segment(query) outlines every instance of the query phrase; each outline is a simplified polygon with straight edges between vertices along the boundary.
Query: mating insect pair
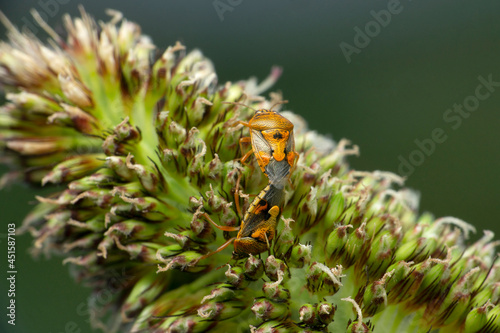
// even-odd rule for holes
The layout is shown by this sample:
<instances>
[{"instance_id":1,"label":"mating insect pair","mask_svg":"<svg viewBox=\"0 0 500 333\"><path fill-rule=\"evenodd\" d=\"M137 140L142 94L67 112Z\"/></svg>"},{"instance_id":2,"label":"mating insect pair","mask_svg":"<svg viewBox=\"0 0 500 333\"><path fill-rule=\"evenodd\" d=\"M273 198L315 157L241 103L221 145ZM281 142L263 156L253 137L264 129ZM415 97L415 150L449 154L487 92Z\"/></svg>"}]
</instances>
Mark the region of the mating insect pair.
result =
<instances>
[{"instance_id":1,"label":"mating insect pair","mask_svg":"<svg viewBox=\"0 0 500 333\"><path fill-rule=\"evenodd\" d=\"M215 251L201 257L200 260L219 252L234 241L233 259L238 259L253 254L259 254L269 249L271 242L275 236L277 224L282 212L284 201L284 189L299 156L295 151L293 131L293 124L287 119L271 109L264 109L254 110L255 114L248 123L240 121L238 123L250 129L250 137L240 138L240 147L243 152L242 143L251 143L252 149L240 159L243 164L253 152L261 170L269 178L269 183L257 196L252 202L247 210L239 227L219 226L205 212L204 217L217 228L224 231L238 231L237 235L227 241ZM237 210L241 217L239 203L238 189L240 180L238 178L235 195L235 201ZM238 103L228 103L230 104L243 105Z\"/></svg>"}]
</instances>

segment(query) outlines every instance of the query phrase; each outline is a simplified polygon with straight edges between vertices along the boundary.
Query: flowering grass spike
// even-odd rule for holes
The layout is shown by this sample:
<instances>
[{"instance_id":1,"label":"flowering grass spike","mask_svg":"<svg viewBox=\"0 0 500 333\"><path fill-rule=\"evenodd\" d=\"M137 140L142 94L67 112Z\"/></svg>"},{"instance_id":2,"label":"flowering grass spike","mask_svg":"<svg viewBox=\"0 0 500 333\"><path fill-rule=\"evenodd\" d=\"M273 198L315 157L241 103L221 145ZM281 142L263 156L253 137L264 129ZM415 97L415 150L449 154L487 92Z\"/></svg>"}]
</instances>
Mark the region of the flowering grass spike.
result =
<instances>
[{"instance_id":1,"label":"flowering grass spike","mask_svg":"<svg viewBox=\"0 0 500 333\"><path fill-rule=\"evenodd\" d=\"M54 193L39 200L19 230L34 236L33 253L61 254L76 280L89 285L95 298L105 292L113 296L104 307L93 306L90 316L92 325L108 332L208 332L500 332L500 273L493 234L487 230L479 241L471 244L466 241L473 227L457 218L418 214L418 195L403 187L403 179L391 173L350 170L345 157L358 154L358 148L344 139L336 143L308 129L304 120L291 112L280 113L292 123L298 160L284 158L290 172L286 178L273 176L274 169L261 170L254 156L242 165L239 141L249 133L239 122L248 123L255 113L249 108L223 102L244 103L255 109L267 109L282 100L280 94L270 92L268 100L261 95L280 77L280 68L273 68L269 78L258 84L255 79L219 84L212 63L198 50L188 51L180 42L160 52L139 26L124 19L119 12L110 11L111 21L97 23L82 9L80 18L64 17L66 38L56 33L33 11L35 18L51 38L46 45L30 33L18 31L2 14L2 20L8 30L8 41L0 43L0 80L7 100L0 110L0 160L13 168L0 179L3 186L16 180L47 187L54 186ZM251 199L275 179L282 197L277 200L270 219L277 231L260 255L232 259L229 249L207 256L234 235L217 229L205 218L205 214L220 226L235 227L241 224L234 197L242 198L243 212L249 210ZM278 167L272 161L267 167Z\"/></svg>"}]
</instances>

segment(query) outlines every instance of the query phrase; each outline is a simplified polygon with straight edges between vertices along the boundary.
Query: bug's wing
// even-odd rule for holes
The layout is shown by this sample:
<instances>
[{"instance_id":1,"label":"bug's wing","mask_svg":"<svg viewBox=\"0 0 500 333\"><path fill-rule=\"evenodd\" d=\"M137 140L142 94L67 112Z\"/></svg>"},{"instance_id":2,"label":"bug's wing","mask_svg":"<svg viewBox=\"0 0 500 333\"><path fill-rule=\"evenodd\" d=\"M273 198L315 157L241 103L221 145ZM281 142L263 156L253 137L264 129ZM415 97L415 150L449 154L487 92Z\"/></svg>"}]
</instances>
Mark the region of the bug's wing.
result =
<instances>
[{"instance_id":1,"label":"bug's wing","mask_svg":"<svg viewBox=\"0 0 500 333\"><path fill-rule=\"evenodd\" d=\"M266 238L262 235L265 233L271 234L271 239L274 234L276 227L278 221L281 214L281 211L278 206L273 206L270 208L265 201L261 201L262 204L268 206L264 209L259 209L263 207L257 207L256 211L259 213L255 214L253 212L248 215L248 219L242 224L241 229L238 235L238 238L250 237L258 239L259 241L263 241Z\"/></svg>"},{"instance_id":2,"label":"bug's wing","mask_svg":"<svg viewBox=\"0 0 500 333\"><path fill-rule=\"evenodd\" d=\"M252 211L247 212L245 218L240 227L240 230L238 234L238 238L249 237L253 233L260 223L266 220L267 214L267 202L261 200L258 205L254 207ZM256 214L256 210L258 213Z\"/></svg>"},{"instance_id":3,"label":"bug's wing","mask_svg":"<svg viewBox=\"0 0 500 333\"><path fill-rule=\"evenodd\" d=\"M252 146L259 165L263 171L268 162L272 155L272 149L268 142L263 137L261 132L256 130L251 130L251 136Z\"/></svg>"},{"instance_id":4,"label":"bug's wing","mask_svg":"<svg viewBox=\"0 0 500 333\"><path fill-rule=\"evenodd\" d=\"M267 243L266 239L271 241L274 237L276 229L278 219L279 215L280 217L281 211L278 206L274 206L269 209L268 214L268 218L260 222L257 227L251 235L251 237L260 241L261 242L266 242Z\"/></svg>"},{"instance_id":5,"label":"bug's wing","mask_svg":"<svg viewBox=\"0 0 500 333\"><path fill-rule=\"evenodd\" d=\"M291 168L290 164L286 159L281 161L274 161L268 164L265 168L267 174L270 182L276 187L282 190L286 183L286 180L290 172ZM269 194L270 198L273 199L275 195Z\"/></svg>"}]
</instances>

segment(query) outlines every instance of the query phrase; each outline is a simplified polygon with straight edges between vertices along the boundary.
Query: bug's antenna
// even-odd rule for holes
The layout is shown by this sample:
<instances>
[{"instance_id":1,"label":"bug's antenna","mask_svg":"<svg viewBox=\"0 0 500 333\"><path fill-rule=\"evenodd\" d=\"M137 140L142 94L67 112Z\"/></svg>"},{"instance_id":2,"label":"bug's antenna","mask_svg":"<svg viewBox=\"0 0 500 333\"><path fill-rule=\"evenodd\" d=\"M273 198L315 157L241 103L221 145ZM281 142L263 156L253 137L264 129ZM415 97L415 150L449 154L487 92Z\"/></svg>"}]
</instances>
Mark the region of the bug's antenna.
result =
<instances>
[{"instance_id":1,"label":"bug's antenna","mask_svg":"<svg viewBox=\"0 0 500 333\"><path fill-rule=\"evenodd\" d=\"M284 104L288 103L288 100L286 100L278 102L273 105L272 106L270 109L271 112L275 106L276 107L278 105Z\"/></svg>"},{"instance_id":2,"label":"bug's antenna","mask_svg":"<svg viewBox=\"0 0 500 333\"><path fill-rule=\"evenodd\" d=\"M251 109L256 112L258 111L253 108L249 106L242 103L236 102L224 102L226 101L222 102L222 104L226 104L237 105L243 106Z\"/></svg>"}]
</instances>

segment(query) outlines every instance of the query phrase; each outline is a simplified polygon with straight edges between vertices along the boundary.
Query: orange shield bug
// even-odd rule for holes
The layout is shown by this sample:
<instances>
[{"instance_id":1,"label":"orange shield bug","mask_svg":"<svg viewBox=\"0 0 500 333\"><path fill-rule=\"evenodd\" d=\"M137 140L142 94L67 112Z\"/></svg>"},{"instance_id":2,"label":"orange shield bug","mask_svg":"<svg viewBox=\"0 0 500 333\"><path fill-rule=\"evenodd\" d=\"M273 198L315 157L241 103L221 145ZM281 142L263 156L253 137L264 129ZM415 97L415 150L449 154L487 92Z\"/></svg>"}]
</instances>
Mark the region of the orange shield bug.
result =
<instances>
[{"instance_id":1,"label":"orange shield bug","mask_svg":"<svg viewBox=\"0 0 500 333\"><path fill-rule=\"evenodd\" d=\"M239 121L237 123L249 128L250 132L250 137L244 137L240 139L240 149L243 143L251 143L252 149L240 159L243 164L253 152L262 171L266 174L266 167L272 159L279 162L283 160L287 161L291 168L293 168L299 156L295 149L295 144L293 132L294 125L287 119L277 112L272 110L273 107L279 104L287 103L287 101L283 101L272 106L270 110L264 109L255 110L255 115L247 122ZM224 102L223 103L247 106L240 103Z\"/></svg>"},{"instance_id":2,"label":"orange shield bug","mask_svg":"<svg viewBox=\"0 0 500 333\"><path fill-rule=\"evenodd\" d=\"M268 184L251 203L239 227L220 226L209 217L205 212L203 216L218 229L229 232L234 231L238 231L238 235L228 240L216 250L201 257L198 260L206 258L216 253L221 251L234 241L234 246L233 259L239 259L249 255L247 254L259 254L269 249L271 242L275 236L277 224L281 214L281 210L284 200L284 193L283 186L276 187L272 184Z\"/></svg>"}]
</instances>

